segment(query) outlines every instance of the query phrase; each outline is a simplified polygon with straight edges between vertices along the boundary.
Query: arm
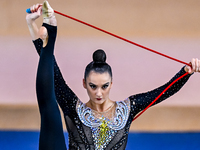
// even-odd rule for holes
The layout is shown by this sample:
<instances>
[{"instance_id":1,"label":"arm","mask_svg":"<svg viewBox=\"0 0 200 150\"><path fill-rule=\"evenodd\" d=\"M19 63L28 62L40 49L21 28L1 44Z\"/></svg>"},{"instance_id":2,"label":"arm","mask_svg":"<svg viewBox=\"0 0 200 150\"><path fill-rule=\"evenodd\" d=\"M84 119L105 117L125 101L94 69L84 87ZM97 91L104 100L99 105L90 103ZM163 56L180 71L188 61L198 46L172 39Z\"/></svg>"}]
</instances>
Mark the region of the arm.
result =
<instances>
[{"instance_id":1,"label":"arm","mask_svg":"<svg viewBox=\"0 0 200 150\"><path fill-rule=\"evenodd\" d=\"M134 116L138 113L144 109L163 91L175 80L187 72L190 73L184 77L171 86L153 105L154 105L162 101L171 96L180 90L187 81L191 75L192 74L195 72L200 72L200 60L196 59L193 58L190 63L192 65L190 66L186 66L181 69L169 82L162 86L158 88L148 92L135 95L129 97L130 101L131 109L131 116L133 121Z\"/></svg>"},{"instance_id":2,"label":"arm","mask_svg":"<svg viewBox=\"0 0 200 150\"><path fill-rule=\"evenodd\" d=\"M170 84L179 77L185 73L186 73L185 68L184 66L169 82L168 82L162 86L159 87L151 91L148 91L148 92L135 95L129 97L131 106L131 112L132 119L133 119L135 115L147 107L162 91ZM162 101L166 99L174 94L179 91L188 80L191 75L192 74L189 74L187 75L178 81L167 90L153 105L157 104Z\"/></svg>"},{"instance_id":3,"label":"arm","mask_svg":"<svg viewBox=\"0 0 200 150\"><path fill-rule=\"evenodd\" d=\"M35 5L34 5L30 8L32 13L31 14L27 14L26 17L27 24L31 35L32 40L35 40L39 38L39 33L38 35L39 30L35 21L37 19L42 15L42 4L37 4Z\"/></svg>"}]
</instances>

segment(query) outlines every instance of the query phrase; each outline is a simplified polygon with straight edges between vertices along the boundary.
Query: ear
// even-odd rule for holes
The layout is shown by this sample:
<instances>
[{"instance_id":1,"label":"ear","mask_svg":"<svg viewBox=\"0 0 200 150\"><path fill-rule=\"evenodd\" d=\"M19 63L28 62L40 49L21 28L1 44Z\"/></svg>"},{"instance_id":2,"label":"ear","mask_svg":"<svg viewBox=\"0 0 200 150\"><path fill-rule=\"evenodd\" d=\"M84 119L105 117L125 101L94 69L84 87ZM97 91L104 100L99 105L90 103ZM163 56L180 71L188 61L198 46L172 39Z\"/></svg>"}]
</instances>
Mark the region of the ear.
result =
<instances>
[{"instance_id":1,"label":"ear","mask_svg":"<svg viewBox=\"0 0 200 150\"><path fill-rule=\"evenodd\" d=\"M86 82L84 78L83 81L83 86L86 90Z\"/></svg>"},{"instance_id":2,"label":"ear","mask_svg":"<svg viewBox=\"0 0 200 150\"><path fill-rule=\"evenodd\" d=\"M111 89L112 87L113 82L111 80L110 87Z\"/></svg>"}]
</instances>

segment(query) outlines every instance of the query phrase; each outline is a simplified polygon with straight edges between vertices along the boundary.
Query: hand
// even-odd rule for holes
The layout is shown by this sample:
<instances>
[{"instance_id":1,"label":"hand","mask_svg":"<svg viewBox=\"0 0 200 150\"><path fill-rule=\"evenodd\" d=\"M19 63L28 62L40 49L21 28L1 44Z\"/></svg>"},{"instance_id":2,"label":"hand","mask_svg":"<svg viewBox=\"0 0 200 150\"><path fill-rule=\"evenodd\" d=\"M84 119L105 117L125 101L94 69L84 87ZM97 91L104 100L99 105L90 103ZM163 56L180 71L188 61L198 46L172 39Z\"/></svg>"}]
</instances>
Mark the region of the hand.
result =
<instances>
[{"instance_id":1,"label":"hand","mask_svg":"<svg viewBox=\"0 0 200 150\"><path fill-rule=\"evenodd\" d=\"M42 4L37 4L32 6L31 5L30 9L32 13L29 14L28 12L26 16L27 24L30 24L42 15Z\"/></svg>"},{"instance_id":2,"label":"hand","mask_svg":"<svg viewBox=\"0 0 200 150\"><path fill-rule=\"evenodd\" d=\"M196 58L196 59L193 58L189 64L191 64L192 68L190 66L186 66L185 69L185 71L189 73L190 74L192 74L194 72L200 72L200 60Z\"/></svg>"}]
</instances>

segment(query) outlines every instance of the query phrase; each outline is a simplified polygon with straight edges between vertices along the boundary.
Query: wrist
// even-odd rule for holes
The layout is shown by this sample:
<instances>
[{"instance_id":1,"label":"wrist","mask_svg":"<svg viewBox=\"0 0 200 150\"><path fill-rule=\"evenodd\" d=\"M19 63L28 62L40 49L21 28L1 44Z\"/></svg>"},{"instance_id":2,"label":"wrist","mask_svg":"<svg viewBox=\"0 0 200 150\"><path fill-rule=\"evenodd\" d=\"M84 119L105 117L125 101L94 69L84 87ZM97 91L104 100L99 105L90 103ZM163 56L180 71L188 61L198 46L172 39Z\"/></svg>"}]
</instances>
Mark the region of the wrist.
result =
<instances>
[{"instance_id":1,"label":"wrist","mask_svg":"<svg viewBox=\"0 0 200 150\"><path fill-rule=\"evenodd\" d=\"M33 20L27 17L26 19L27 25L32 25L35 20Z\"/></svg>"},{"instance_id":2,"label":"wrist","mask_svg":"<svg viewBox=\"0 0 200 150\"><path fill-rule=\"evenodd\" d=\"M27 25L32 25L35 21L37 18L35 18L35 17L28 14L27 13L26 19Z\"/></svg>"},{"instance_id":3,"label":"wrist","mask_svg":"<svg viewBox=\"0 0 200 150\"><path fill-rule=\"evenodd\" d=\"M189 67L191 66L185 66L184 68L185 72L189 72L187 73L192 74L195 72Z\"/></svg>"},{"instance_id":4,"label":"wrist","mask_svg":"<svg viewBox=\"0 0 200 150\"><path fill-rule=\"evenodd\" d=\"M188 72L189 70L187 66L184 67L185 72Z\"/></svg>"}]
</instances>

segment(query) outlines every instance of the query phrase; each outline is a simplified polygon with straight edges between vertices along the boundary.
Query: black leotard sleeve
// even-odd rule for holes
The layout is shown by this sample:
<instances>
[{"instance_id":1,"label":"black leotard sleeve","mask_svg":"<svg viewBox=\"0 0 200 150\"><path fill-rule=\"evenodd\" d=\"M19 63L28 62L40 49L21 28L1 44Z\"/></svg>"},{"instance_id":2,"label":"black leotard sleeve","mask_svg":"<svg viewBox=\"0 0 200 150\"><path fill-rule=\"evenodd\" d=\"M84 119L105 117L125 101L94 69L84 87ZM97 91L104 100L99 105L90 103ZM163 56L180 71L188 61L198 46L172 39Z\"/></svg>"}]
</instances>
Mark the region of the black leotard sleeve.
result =
<instances>
[{"instance_id":1,"label":"black leotard sleeve","mask_svg":"<svg viewBox=\"0 0 200 150\"><path fill-rule=\"evenodd\" d=\"M69 87L66 83L58 66L56 61L55 57L53 58L54 64L54 79L55 89L56 99L64 114L67 115L71 112L74 111L75 111L75 106L74 108L76 101L77 103L78 97L76 95ZM33 42L38 53L40 56L42 46L43 44L43 42L40 38L33 41ZM74 110L71 110L72 109Z\"/></svg>"},{"instance_id":2,"label":"black leotard sleeve","mask_svg":"<svg viewBox=\"0 0 200 150\"><path fill-rule=\"evenodd\" d=\"M130 100L131 111L130 114L132 116L132 120L133 119L135 115L146 108L161 92L175 80L185 73L184 66L171 80L162 86L159 87L151 91L145 92L147 93L142 93L130 96L129 98ZM191 75L189 74L179 80L166 91L153 105L154 105L166 99L174 94L180 90L187 81Z\"/></svg>"}]
</instances>

